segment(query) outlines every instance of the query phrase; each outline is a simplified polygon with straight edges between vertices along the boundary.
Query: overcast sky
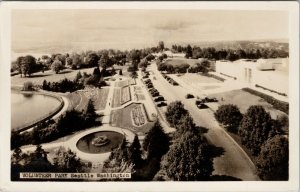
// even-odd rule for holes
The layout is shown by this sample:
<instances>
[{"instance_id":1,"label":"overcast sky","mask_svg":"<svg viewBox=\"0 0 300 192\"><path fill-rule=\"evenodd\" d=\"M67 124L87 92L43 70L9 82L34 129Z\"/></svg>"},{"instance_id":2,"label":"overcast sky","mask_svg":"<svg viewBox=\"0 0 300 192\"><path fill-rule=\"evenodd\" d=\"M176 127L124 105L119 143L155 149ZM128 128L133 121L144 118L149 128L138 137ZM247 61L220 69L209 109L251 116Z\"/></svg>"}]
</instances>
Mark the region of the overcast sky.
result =
<instances>
[{"instance_id":1,"label":"overcast sky","mask_svg":"<svg viewBox=\"0 0 300 192\"><path fill-rule=\"evenodd\" d=\"M13 49L23 49L42 46L52 46L79 45L86 49L98 47L101 48L139 48L157 45L158 41L163 40L166 44L181 43L189 43L205 41L234 40L281 39L288 39L288 16L287 12L262 11L225 11L181 10L150 10L146 11L140 10L14 10L12 13L12 45Z\"/></svg>"}]
</instances>

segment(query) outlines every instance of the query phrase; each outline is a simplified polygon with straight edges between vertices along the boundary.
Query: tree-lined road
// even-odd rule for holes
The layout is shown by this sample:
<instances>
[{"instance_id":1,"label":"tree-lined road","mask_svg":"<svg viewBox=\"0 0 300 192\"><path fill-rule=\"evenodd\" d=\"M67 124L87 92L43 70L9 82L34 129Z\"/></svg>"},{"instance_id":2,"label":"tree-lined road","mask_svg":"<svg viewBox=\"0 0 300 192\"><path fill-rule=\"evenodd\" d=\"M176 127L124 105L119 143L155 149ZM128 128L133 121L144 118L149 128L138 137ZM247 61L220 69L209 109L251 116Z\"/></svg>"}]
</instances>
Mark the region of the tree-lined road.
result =
<instances>
[{"instance_id":1,"label":"tree-lined road","mask_svg":"<svg viewBox=\"0 0 300 192\"><path fill-rule=\"evenodd\" d=\"M219 125L215 120L213 112L209 109L198 109L195 104L195 99L186 99L185 96L188 93L193 93L195 90L189 90L189 88L181 86L174 86L170 84L165 80L157 69L157 65L153 62L149 67L149 71L154 72L151 76L152 80L155 75L156 80L152 81L154 86L167 101L168 104L173 101L180 100L184 104L185 108L189 111L193 118L197 126L205 127L209 130L205 135L209 142L213 144L218 147L222 147L225 151L223 155L214 159L214 167L215 171L212 173L214 174L231 176L250 181L255 180L259 180L258 176L255 173L255 166L243 150L238 145Z\"/></svg>"}]
</instances>

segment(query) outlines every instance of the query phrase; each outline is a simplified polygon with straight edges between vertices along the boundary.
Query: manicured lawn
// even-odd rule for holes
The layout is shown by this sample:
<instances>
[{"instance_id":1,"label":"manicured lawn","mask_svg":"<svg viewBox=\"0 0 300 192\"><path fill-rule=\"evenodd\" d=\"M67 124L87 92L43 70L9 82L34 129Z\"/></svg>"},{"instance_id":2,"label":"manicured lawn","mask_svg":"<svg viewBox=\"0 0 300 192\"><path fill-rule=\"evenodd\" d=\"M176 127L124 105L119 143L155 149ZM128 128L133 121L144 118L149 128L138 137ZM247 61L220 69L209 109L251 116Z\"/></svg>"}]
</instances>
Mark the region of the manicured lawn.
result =
<instances>
[{"instance_id":1,"label":"manicured lawn","mask_svg":"<svg viewBox=\"0 0 300 192\"><path fill-rule=\"evenodd\" d=\"M186 83L188 84L193 83L191 84L207 83L222 83L222 82L214 78L201 75L202 74L189 73L185 73L187 74L184 74L178 77Z\"/></svg>"},{"instance_id":2,"label":"manicured lawn","mask_svg":"<svg viewBox=\"0 0 300 192\"><path fill-rule=\"evenodd\" d=\"M120 107L121 105L121 100L120 102L121 96L121 89L119 88L114 88L112 103L112 107Z\"/></svg>"},{"instance_id":3,"label":"manicured lawn","mask_svg":"<svg viewBox=\"0 0 300 192\"><path fill-rule=\"evenodd\" d=\"M112 103L112 107L119 107L127 102L129 102L131 100L130 91L130 87L126 86L128 87L116 88L114 88L113 98Z\"/></svg>"},{"instance_id":4,"label":"manicured lawn","mask_svg":"<svg viewBox=\"0 0 300 192\"><path fill-rule=\"evenodd\" d=\"M272 105L266 102L261 98L257 96L251 94L242 90L234 90L232 91L219 93L210 95L210 97L216 97L218 100L220 105L228 104L232 104L237 105L242 113L245 113L250 106L255 105L260 105L264 107L266 111L268 111L272 117L272 118L276 119L278 117L276 116L286 115L286 114L278 110L274 109Z\"/></svg>"},{"instance_id":5,"label":"manicured lawn","mask_svg":"<svg viewBox=\"0 0 300 192\"><path fill-rule=\"evenodd\" d=\"M113 126L124 128L128 129L135 132L136 133L147 133L154 123L153 122L149 122L148 120L145 116L145 119L147 119L147 123L138 127L134 125L133 124L132 118L131 116L132 110L142 104L131 104L126 107L121 109L120 109L112 111L110 119L110 124Z\"/></svg>"},{"instance_id":6,"label":"manicured lawn","mask_svg":"<svg viewBox=\"0 0 300 192\"><path fill-rule=\"evenodd\" d=\"M69 110L70 109L76 108L75 109L80 111L86 108L89 98L90 98L94 101L95 109L98 110L102 110L104 109L106 104L109 91L109 88L102 88L100 89L97 88L93 89L86 89L82 91L78 91L68 94L67 97L69 98L70 102Z\"/></svg>"},{"instance_id":7,"label":"manicured lawn","mask_svg":"<svg viewBox=\"0 0 300 192\"><path fill-rule=\"evenodd\" d=\"M35 85L40 85L42 84L44 80L52 82L56 82L61 80L65 78L72 80L73 80L78 72L79 70L82 74L84 72L91 73L93 72L93 68L87 68L89 69L84 69L76 70L66 69L62 71L58 74L50 70L43 72L45 73L40 72L32 74L32 76L31 77L21 78L20 75L18 75L11 77L11 84L14 85L23 85L24 83L25 82L30 81Z\"/></svg>"}]
</instances>

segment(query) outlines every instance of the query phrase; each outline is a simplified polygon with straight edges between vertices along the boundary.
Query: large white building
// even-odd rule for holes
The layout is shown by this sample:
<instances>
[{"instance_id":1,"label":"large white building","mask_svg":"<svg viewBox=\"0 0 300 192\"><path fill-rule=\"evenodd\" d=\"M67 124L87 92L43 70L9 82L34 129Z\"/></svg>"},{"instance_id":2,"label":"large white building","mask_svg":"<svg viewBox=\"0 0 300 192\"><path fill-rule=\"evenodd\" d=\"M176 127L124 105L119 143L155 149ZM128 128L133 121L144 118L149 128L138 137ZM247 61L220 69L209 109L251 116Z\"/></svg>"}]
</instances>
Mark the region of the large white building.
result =
<instances>
[{"instance_id":1,"label":"large white building","mask_svg":"<svg viewBox=\"0 0 300 192\"><path fill-rule=\"evenodd\" d=\"M281 93L288 95L288 90L289 80L288 76L289 66L288 64L289 60L288 58L278 58L274 59L260 59L256 60L244 59L238 60L233 62L229 61L216 61L216 72L221 74L232 78L238 81L246 83L246 84L255 86L255 85L259 86Z\"/></svg>"}]
</instances>

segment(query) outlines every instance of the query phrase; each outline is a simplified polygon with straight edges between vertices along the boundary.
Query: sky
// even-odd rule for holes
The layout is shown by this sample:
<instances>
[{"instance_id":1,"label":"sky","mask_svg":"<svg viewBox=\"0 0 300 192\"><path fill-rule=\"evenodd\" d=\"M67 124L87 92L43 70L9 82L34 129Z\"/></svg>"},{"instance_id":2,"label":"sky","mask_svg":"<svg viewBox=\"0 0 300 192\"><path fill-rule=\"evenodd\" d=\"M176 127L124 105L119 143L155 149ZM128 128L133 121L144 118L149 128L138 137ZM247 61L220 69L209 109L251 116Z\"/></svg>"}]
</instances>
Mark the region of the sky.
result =
<instances>
[{"instance_id":1,"label":"sky","mask_svg":"<svg viewBox=\"0 0 300 192\"><path fill-rule=\"evenodd\" d=\"M36 48L48 48L76 47L76 49L97 49L106 48L123 49L140 48L152 46L156 46L161 39L167 45L178 43L195 43L203 41L220 41L243 40L276 39L288 39L288 13L281 11L251 11L199 10L12 10L12 28L11 32L12 36L12 47L13 51L24 51Z\"/></svg>"}]
</instances>

